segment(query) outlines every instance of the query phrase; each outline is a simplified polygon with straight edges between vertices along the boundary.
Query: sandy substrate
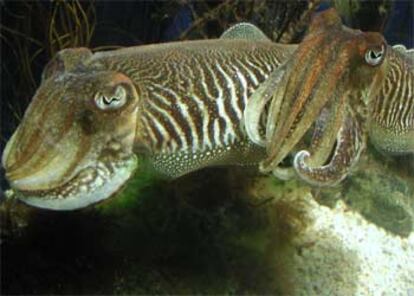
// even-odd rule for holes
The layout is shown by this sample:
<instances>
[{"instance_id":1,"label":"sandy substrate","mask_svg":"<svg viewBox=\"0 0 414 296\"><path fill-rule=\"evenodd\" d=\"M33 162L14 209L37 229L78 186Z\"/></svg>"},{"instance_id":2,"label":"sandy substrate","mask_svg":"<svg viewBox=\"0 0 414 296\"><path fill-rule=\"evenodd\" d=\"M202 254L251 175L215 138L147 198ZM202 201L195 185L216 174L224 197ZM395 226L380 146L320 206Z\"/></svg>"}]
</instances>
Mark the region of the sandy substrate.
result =
<instances>
[{"instance_id":1,"label":"sandy substrate","mask_svg":"<svg viewBox=\"0 0 414 296\"><path fill-rule=\"evenodd\" d=\"M301 251L296 252L292 269L295 291L296 295L397 295L414 296L414 232L407 238L402 238L390 234L367 221L357 213L349 210L343 202L339 202L334 209L319 205L310 197L310 212L316 222L301 236L295 242L296 248Z\"/></svg>"}]
</instances>

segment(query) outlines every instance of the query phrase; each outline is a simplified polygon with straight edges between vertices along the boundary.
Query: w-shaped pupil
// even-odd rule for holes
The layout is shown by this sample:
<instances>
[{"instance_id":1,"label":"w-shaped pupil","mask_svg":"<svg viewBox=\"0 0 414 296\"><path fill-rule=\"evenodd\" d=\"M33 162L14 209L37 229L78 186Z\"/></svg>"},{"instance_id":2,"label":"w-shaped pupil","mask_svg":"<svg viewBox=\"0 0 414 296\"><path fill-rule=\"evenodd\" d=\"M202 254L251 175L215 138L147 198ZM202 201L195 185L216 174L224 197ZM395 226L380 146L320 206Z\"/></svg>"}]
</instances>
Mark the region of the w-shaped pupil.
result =
<instances>
[{"instance_id":1,"label":"w-shaped pupil","mask_svg":"<svg viewBox=\"0 0 414 296\"><path fill-rule=\"evenodd\" d=\"M378 52L372 51L370 53L371 58L374 59L375 59L381 56L382 54L382 52Z\"/></svg>"},{"instance_id":2,"label":"w-shaped pupil","mask_svg":"<svg viewBox=\"0 0 414 296\"><path fill-rule=\"evenodd\" d=\"M106 96L103 96L103 100L106 105L110 105L113 102L119 101L120 99L116 97L107 98Z\"/></svg>"}]
</instances>

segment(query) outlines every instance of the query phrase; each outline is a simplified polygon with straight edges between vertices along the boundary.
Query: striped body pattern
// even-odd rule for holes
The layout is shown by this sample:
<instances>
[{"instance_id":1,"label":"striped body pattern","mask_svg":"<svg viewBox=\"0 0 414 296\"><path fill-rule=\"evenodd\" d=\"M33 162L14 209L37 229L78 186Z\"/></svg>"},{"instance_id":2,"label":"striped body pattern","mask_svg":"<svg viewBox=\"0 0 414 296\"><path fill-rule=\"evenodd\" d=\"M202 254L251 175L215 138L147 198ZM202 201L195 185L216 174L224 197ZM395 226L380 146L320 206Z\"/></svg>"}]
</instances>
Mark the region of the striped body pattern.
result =
<instances>
[{"instance_id":1,"label":"striped body pattern","mask_svg":"<svg viewBox=\"0 0 414 296\"><path fill-rule=\"evenodd\" d=\"M370 98L371 111L369 115L370 123L370 134L371 140L385 152L398 154L402 151L410 151L414 152L414 50L407 51L404 46L398 45L389 49L387 74L384 79L381 87L377 94Z\"/></svg>"},{"instance_id":2,"label":"striped body pattern","mask_svg":"<svg viewBox=\"0 0 414 296\"><path fill-rule=\"evenodd\" d=\"M414 128L414 72L414 60L410 61L406 58L405 58L411 65L413 71L405 71L404 67L407 66L402 64L403 54L397 51L392 51L389 55L389 75L387 75L383 83L383 86L378 96L382 98L375 100L373 106L372 119L386 129L394 129L396 133L403 133L410 128Z\"/></svg>"},{"instance_id":3,"label":"striped body pattern","mask_svg":"<svg viewBox=\"0 0 414 296\"><path fill-rule=\"evenodd\" d=\"M212 40L188 42L186 48L174 43L158 47L154 50L144 47L134 51L130 49L116 51L115 55L98 54L96 60L107 68L124 73L133 80L140 89L142 101L138 124L142 135L140 142L147 146L154 159L154 165L166 175L177 176L192 170L215 162L219 164L240 164L257 162L263 154L258 147L249 142L244 128L243 113L249 97L258 87L289 55L294 46L284 46L265 41L254 43L243 40L222 40L219 49ZM241 155L236 154L238 148ZM148 57L146 51L151 52Z\"/></svg>"},{"instance_id":4,"label":"striped body pattern","mask_svg":"<svg viewBox=\"0 0 414 296\"><path fill-rule=\"evenodd\" d=\"M344 27L335 10L329 9L314 17L303 41L297 45L274 44L254 25L243 23L229 28L220 39L178 42L134 47L94 53L87 48L63 49L44 68L41 83L21 123L6 146L1 160L8 180L18 199L32 206L57 210L79 209L113 196L133 175L140 163L138 157L148 158L156 171L165 177L174 178L205 167L223 165L257 165L263 174L271 172L282 179L297 177L315 186L333 186L342 181L358 161L368 138L379 148L390 153L414 153L413 51L400 46L390 47L379 33L363 32ZM293 155L292 166L279 167L287 155Z\"/></svg>"}]
</instances>

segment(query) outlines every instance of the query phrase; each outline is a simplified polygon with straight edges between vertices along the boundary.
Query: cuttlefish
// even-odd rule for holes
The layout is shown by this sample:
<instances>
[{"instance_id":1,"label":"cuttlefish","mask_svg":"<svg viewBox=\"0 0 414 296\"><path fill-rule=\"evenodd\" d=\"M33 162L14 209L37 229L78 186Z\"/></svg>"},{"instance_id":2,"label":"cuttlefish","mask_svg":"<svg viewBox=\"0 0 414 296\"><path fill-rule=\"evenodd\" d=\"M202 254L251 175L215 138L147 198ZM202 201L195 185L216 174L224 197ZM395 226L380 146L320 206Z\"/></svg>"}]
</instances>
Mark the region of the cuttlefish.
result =
<instances>
[{"instance_id":1,"label":"cuttlefish","mask_svg":"<svg viewBox=\"0 0 414 296\"><path fill-rule=\"evenodd\" d=\"M309 129L313 127L313 137L308 148L295 153L293 163L295 173L304 180L315 185L335 185L345 178L365 147L367 134L378 148L388 153L401 154L414 152L414 52L400 45L393 47L387 45L382 35L378 33L366 33L343 26L337 13L332 9L318 15L312 22L307 35L289 59L273 73L274 79L261 84L262 91L254 93L245 111L247 115L246 125L249 136L257 144L266 147L268 157L259 164L263 173L272 171L278 176L286 176L287 170L279 167L281 162L295 147ZM261 133L259 116L263 116L267 104L271 104L267 116L265 134Z\"/></svg>"},{"instance_id":2,"label":"cuttlefish","mask_svg":"<svg viewBox=\"0 0 414 296\"><path fill-rule=\"evenodd\" d=\"M378 148L391 153L414 153L413 53L401 46L389 47L380 34L363 32L345 27L334 10L329 10L314 17L304 40L298 46L273 43L255 26L245 23L235 25L222 34L221 39L178 42L143 46L93 53L87 48L63 49L45 67L40 85L19 126L6 146L2 159L8 181L19 199L32 206L58 210L78 209L111 197L128 181L140 165L138 159L146 158L156 172L168 178L175 178L204 167L230 165L256 165L263 173L271 172L280 177L286 170L309 183L321 186L336 184L348 175L365 146L368 135ZM287 155L293 155L292 168L282 168L280 164ZM311 141L303 141L309 132L312 136Z\"/></svg>"}]
</instances>

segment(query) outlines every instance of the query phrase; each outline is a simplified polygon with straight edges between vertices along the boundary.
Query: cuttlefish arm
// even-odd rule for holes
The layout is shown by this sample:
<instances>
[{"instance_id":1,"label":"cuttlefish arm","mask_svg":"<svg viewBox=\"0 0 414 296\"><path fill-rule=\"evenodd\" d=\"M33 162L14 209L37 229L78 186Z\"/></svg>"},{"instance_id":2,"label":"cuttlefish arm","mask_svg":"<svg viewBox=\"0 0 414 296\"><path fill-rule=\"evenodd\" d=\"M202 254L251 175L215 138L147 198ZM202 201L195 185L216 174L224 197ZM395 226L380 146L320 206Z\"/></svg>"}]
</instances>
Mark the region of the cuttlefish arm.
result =
<instances>
[{"instance_id":1,"label":"cuttlefish arm","mask_svg":"<svg viewBox=\"0 0 414 296\"><path fill-rule=\"evenodd\" d=\"M258 88L251 96L248 101L246 107L244 111L244 119L246 132L250 140L256 144L260 146L266 146L266 141L262 127L263 116L266 116L265 107L272 101L274 107L277 98L273 97L274 90L280 87L282 77L285 73L286 69L286 65L284 64L276 70L272 72L269 76ZM278 108L277 106L272 108Z\"/></svg>"},{"instance_id":2,"label":"cuttlefish arm","mask_svg":"<svg viewBox=\"0 0 414 296\"><path fill-rule=\"evenodd\" d=\"M317 17L327 16L324 29L314 28L315 34L311 28L310 33L300 45L288 65L280 87L276 91L275 99L270 108L266 130L267 148L269 156L261 165L262 172L272 171L295 146L318 117L321 111L330 100L333 107L338 107L338 104L344 104L341 96L345 91L348 70L349 56L346 48L341 52L332 53L332 48L338 48L339 38L329 32L340 30L340 21L335 14L324 14Z\"/></svg>"},{"instance_id":3,"label":"cuttlefish arm","mask_svg":"<svg viewBox=\"0 0 414 296\"><path fill-rule=\"evenodd\" d=\"M325 116L317 140L313 140L310 148L311 154L305 162L312 168L324 165L335 146L338 137L341 139L346 136L346 130L357 125L348 123L353 118L345 120L347 106L351 104L350 95L370 87L374 76L381 71L381 65L386 46L383 37L377 33L364 33L344 27L337 13L331 9L320 14L312 21L308 35L298 47L291 59L286 62L277 88L272 95L266 126L265 145L269 156L262 162L260 167L263 172L276 172L280 170L279 164L294 148L307 132L321 116ZM318 179L313 182L310 176L308 182L319 183ZM343 147L338 145L338 156ZM335 160L331 165L339 165Z\"/></svg>"},{"instance_id":4,"label":"cuttlefish arm","mask_svg":"<svg viewBox=\"0 0 414 296\"><path fill-rule=\"evenodd\" d=\"M294 158L293 165L300 178L311 184L319 186L332 186L337 184L343 180L348 175L350 170L358 160L365 146L364 132L360 123L352 113L350 110L345 118L336 138L336 146L333 155L328 164L317 167L310 166L307 162L311 155L307 150L303 150L297 153Z\"/></svg>"},{"instance_id":5,"label":"cuttlefish arm","mask_svg":"<svg viewBox=\"0 0 414 296\"><path fill-rule=\"evenodd\" d=\"M337 136L335 149L332 157L327 164L320 166L313 166L309 162L311 153L305 150L301 151L294 156L294 169L301 179L318 186L329 186L336 185L346 177L359 158L361 153L365 147L366 139L369 136L374 145L381 150L390 154L405 154L414 152L414 98L411 90L414 89L414 50L408 50L400 45L387 48L383 69L376 74L368 91L368 96L360 92L356 92L349 96L345 119ZM322 136L326 127L327 112L323 110L316 123L311 148ZM366 105L362 104L362 100L366 101Z\"/></svg>"}]
</instances>

